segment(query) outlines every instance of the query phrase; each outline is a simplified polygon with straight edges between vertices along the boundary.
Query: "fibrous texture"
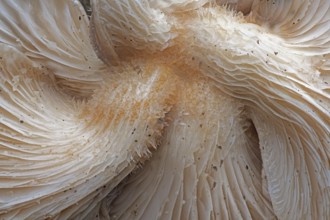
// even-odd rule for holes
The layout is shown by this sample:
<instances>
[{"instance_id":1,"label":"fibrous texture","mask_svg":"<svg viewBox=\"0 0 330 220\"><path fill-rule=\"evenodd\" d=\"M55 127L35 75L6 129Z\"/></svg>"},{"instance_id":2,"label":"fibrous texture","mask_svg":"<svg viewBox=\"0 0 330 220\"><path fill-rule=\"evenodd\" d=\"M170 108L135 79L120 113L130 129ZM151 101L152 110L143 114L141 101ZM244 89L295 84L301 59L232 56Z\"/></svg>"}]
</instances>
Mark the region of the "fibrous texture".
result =
<instances>
[{"instance_id":1,"label":"fibrous texture","mask_svg":"<svg viewBox=\"0 0 330 220\"><path fill-rule=\"evenodd\" d=\"M92 0L93 13L90 20L78 1L6 0L0 3L0 219L269 219L327 219L330 215L330 40L330 3L326 0L275 0L271 1L241 0L159 0Z\"/></svg>"}]
</instances>

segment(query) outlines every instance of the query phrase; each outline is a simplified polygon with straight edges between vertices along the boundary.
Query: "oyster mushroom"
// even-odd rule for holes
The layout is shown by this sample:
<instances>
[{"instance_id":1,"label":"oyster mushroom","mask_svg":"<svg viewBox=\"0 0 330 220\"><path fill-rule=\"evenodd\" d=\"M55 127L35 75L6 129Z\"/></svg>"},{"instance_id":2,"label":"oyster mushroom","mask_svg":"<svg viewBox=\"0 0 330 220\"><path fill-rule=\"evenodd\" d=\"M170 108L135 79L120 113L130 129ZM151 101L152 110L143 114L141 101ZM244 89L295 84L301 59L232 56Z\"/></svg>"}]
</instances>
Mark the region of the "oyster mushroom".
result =
<instances>
[{"instance_id":1,"label":"oyster mushroom","mask_svg":"<svg viewBox=\"0 0 330 220\"><path fill-rule=\"evenodd\" d=\"M93 14L90 21L79 2L62 0L52 1L0 1L0 98L0 216L5 219L268 219L326 219L330 214L329 170L330 120L329 5L327 0L314 1L311 5L306 1L218 1L196 0L164 1L99 0L92 1Z\"/></svg>"}]
</instances>

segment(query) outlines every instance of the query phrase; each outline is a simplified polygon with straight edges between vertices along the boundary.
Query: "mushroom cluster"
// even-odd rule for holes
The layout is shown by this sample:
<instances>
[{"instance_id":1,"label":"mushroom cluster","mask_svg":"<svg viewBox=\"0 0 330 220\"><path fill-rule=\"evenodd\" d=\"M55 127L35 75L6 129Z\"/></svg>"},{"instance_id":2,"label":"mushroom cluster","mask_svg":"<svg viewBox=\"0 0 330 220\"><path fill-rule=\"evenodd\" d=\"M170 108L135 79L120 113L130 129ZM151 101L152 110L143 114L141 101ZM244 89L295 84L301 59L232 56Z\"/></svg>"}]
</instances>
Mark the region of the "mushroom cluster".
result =
<instances>
[{"instance_id":1,"label":"mushroom cluster","mask_svg":"<svg viewBox=\"0 0 330 220\"><path fill-rule=\"evenodd\" d=\"M92 14L90 20L79 0L1 0L0 5L0 219L202 219L329 219L330 212L330 1L326 0L92 0Z\"/></svg>"}]
</instances>

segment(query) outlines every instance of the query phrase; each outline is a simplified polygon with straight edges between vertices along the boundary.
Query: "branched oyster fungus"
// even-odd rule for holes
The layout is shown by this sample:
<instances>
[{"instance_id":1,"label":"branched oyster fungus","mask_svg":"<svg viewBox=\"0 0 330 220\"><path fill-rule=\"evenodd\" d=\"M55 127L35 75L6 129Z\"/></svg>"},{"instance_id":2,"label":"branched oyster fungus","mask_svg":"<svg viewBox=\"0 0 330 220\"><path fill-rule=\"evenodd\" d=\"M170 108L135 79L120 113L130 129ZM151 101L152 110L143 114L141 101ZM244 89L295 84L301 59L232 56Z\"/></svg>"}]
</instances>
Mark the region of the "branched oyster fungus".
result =
<instances>
[{"instance_id":1,"label":"branched oyster fungus","mask_svg":"<svg viewBox=\"0 0 330 220\"><path fill-rule=\"evenodd\" d=\"M329 219L330 213L330 1L326 0L158 0L92 0L92 15L90 21L79 1L61 0L2 0L0 5L0 219L253 219Z\"/></svg>"}]
</instances>

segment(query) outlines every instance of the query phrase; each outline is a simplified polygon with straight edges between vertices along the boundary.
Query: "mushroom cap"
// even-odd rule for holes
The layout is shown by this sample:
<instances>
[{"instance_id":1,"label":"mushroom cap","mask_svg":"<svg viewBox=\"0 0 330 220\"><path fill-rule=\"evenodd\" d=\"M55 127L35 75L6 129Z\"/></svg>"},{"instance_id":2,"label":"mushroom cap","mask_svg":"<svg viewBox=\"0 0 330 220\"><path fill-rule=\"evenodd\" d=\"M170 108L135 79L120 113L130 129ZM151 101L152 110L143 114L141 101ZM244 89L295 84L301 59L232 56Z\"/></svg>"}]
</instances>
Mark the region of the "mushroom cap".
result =
<instances>
[{"instance_id":1,"label":"mushroom cap","mask_svg":"<svg viewBox=\"0 0 330 220\"><path fill-rule=\"evenodd\" d=\"M92 0L93 13L90 22L79 1L37 1L0 1L0 217L7 219L274 219L326 219L330 214L330 156L330 44L330 3L325 0L305 1L291 0L263 1L221 0L217 1L197 0L160 1Z\"/></svg>"}]
</instances>

